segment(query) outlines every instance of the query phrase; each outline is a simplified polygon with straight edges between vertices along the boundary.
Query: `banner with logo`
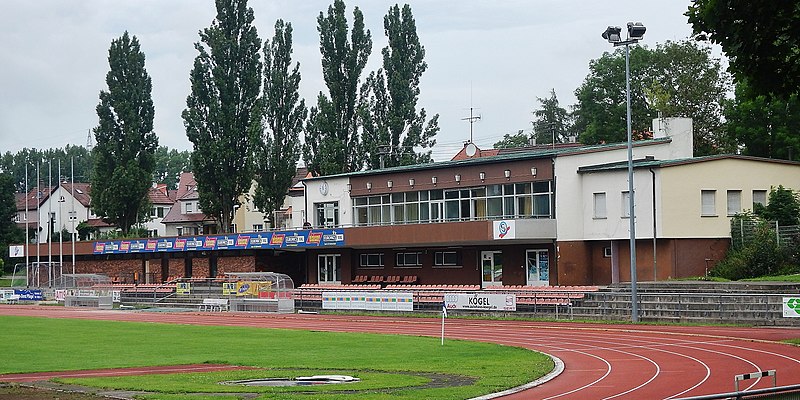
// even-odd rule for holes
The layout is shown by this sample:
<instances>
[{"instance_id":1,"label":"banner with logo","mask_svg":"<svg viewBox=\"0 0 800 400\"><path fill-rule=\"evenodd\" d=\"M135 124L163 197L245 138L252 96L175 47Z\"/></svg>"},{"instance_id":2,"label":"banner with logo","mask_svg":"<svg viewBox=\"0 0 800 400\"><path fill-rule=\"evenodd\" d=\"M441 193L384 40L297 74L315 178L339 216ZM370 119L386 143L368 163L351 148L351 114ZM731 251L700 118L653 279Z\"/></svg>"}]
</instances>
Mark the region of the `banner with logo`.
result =
<instances>
[{"instance_id":1,"label":"banner with logo","mask_svg":"<svg viewBox=\"0 0 800 400\"><path fill-rule=\"evenodd\" d=\"M190 283L186 282L179 282L177 283L176 284L176 294L183 295L190 295L191 293L191 287Z\"/></svg>"},{"instance_id":2,"label":"banner with logo","mask_svg":"<svg viewBox=\"0 0 800 400\"><path fill-rule=\"evenodd\" d=\"M800 317L800 296L796 297L783 297L783 317L793 317L795 318Z\"/></svg>"},{"instance_id":3,"label":"banner with logo","mask_svg":"<svg viewBox=\"0 0 800 400\"><path fill-rule=\"evenodd\" d=\"M515 239L515 235L516 229L514 220L503 220L501 221L493 221L493 239L498 240L511 239Z\"/></svg>"},{"instance_id":4,"label":"banner with logo","mask_svg":"<svg viewBox=\"0 0 800 400\"><path fill-rule=\"evenodd\" d=\"M446 293L444 296L445 309L450 310L492 311L516 311L516 295L512 294L489 294L477 293L473 294L469 293Z\"/></svg>"},{"instance_id":5,"label":"banner with logo","mask_svg":"<svg viewBox=\"0 0 800 400\"><path fill-rule=\"evenodd\" d=\"M24 257L25 255L25 250L24 245L10 245L9 248L9 257L11 258L20 257Z\"/></svg>"},{"instance_id":6,"label":"banner with logo","mask_svg":"<svg viewBox=\"0 0 800 400\"><path fill-rule=\"evenodd\" d=\"M225 296L232 295L236 295L237 291L237 283L231 282L223 282L222 285L222 294Z\"/></svg>"},{"instance_id":7,"label":"banner with logo","mask_svg":"<svg viewBox=\"0 0 800 400\"><path fill-rule=\"evenodd\" d=\"M369 310L392 311L413 311L413 293L397 293L363 292L330 291L322 293L322 308L332 310Z\"/></svg>"},{"instance_id":8,"label":"banner with logo","mask_svg":"<svg viewBox=\"0 0 800 400\"><path fill-rule=\"evenodd\" d=\"M129 240L119 241L99 241L94 243L93 254L120 254L164 252L223 250L263 249L304 247L345 246L344 230L322 229L320 230L305 230L270 232L260 232L220 235Z\"/></svg>"},{"instance_id":9,"label":"banner with logo","mask_svg":"<svg viewBox=\"0 0 800 400\"><path fill-rule=\"evenodd\" d=\"M19 300L24 301L40 301L44 300L42 290L38 289L33 290L25 289L15 289L14 292L17 295L19 295Z\"/></svg>"}]
</instances>

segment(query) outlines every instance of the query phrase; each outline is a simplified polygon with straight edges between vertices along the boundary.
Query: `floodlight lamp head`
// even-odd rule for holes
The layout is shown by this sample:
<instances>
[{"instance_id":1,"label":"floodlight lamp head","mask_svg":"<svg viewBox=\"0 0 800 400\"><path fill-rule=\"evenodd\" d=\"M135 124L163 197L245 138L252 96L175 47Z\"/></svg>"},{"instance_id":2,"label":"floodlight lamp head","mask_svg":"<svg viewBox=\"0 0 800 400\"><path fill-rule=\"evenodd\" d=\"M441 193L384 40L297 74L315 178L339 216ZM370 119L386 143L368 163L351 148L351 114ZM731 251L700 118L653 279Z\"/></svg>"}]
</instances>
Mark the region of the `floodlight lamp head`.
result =
<instances>
[{"instance_id":1,"label":"floodlight lamp head","mask_svg":"<svg viewBox=\"0 0 800 400\"><path fill-rule=\"evenodd\" d=\"M646 27L640 22L627 22L628 36L629 39L640 40L642 39L644 34L646 31Z\"/></svg>"},{"instance_id":2,"label":"floodlight lamp head","mask_svg":"<svg viewBox=\"0 0 800 400\"><path fill-rule=\"evenodd\" d=\"M606 30L603 32L602 37L610 43L616 43L621 41L620 32L621 34L621 28L617 26L608 26Z\"/></svg>"}]
</instances>

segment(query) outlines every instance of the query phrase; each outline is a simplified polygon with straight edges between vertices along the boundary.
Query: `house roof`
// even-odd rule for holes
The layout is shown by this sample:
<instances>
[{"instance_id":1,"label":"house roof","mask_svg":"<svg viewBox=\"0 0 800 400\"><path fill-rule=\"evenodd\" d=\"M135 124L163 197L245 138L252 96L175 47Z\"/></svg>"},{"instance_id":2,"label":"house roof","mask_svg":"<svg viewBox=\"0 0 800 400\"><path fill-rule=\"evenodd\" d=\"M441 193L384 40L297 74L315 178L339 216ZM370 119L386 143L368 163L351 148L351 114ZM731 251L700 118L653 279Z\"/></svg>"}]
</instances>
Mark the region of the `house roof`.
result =
<instances>
[{"instance_id":1,"label":"house roof","mask_svg":"<svg viewBox=\"0 0 800 400\"><path fill-rule=\"evenodd\" d=\"M148 195L149 199L152 204L165 205L172 205L175 201L171 199L168 195L166 188L161 188L158 187L154 188L150 188Z\"/></svg>"},{"instance_id":2,"label":"house roof","mask_svg":"<svg viewBox=\"0 0 800 400\"><path fill-rule=\"evenodd\" d=\"M557 157L562 157L627 148L627 143L612 143L610 144L557 146L538 146L514 149L507 149L499 151L497 155L477 157L466 159L394 167L381 169L360 171L340 174L305 178L307 180L315 180L338 177L366 176L402 172L439 169L461 166L478 165ZM633 143L634 147L648 146L669 143L672 139L668 137L636 141Z\"/></svg>"},{"instance_id":3,"label":"house roof","mask_svg":"<svg viewBox=\"0 0 800 400\"><path fill-rule=\"evenodd\" d=\"M25 211L26 198L27 196L27 210L35 210L40 205L44 203L51 194L55 187L41 187L41 196L38 196L39 200L37 203L37 194L40 188L34 187L26 194L22 193L15 194L15 198L17 211Z\"/></svg>"},{"instance_id":4,"label":"house roof","mask_svg":"<svg viewBox=\"0 0 800 400\"><path fill-rule=\"evenodd\" d=\"M800 166L800 162L756 157L732 154L721 154L719 155L714 155L697 157L680 159L662 160L658 160L651 158L633 160L633 168L663 168L684 165L701 163L727 159L753 161ZM627 169L627 161L584 166L578 168L578 173L586 173Z\"/></svg>"},{"instance_id":5,"label":"house roof","mask_svg":"<svg viewBox=\"0 0 800 400\"><path fill-rule=\"evenodd\" d=\"M175 197L176 200L193 199L190 197L194 192L194 196L197 196L197 183L192 172L182 172L179 178L179 182L177 191Z\"/></svg>"},{"instance_id":6,"label":"house roof","mask_svg":"<svg viewBox=\"0 0 800 400\"><path fill-rule=\"evenodd\" d=\"M64 182L66 183L61 183L61 187L70 194L74 193L74 197L79 203L85 207L89 207L91 203L91 185L88 183L78 183Z\"/></svg>"},{"instance_id":7,"label":"house roof","mask_svg":"<svg viewBox=\"0 0 800 400\"><path fill-rule=\"evenodd\" d=\"M87 225L91 227L98 228L107 228L116 227L112 224L110 224L106 222L99 218L95 218L91 219L88 219L86 222Z\"/></svg>"}]
</instances>

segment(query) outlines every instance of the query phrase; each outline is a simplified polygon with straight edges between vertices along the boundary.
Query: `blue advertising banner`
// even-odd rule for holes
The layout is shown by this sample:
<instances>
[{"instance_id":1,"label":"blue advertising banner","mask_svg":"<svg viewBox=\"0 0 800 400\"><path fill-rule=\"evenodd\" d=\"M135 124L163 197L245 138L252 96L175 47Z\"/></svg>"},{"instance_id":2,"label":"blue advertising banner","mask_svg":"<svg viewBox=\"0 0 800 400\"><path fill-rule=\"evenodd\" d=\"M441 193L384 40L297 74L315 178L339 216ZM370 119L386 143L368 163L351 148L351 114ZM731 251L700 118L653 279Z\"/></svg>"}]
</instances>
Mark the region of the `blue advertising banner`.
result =
<instances>
[{"instance_id":1,"label":"blue advertising banner","mask_svg":"<svg viewBox=\"0 0 800 400\"><path fill-rule=\"evenodd\" d=\"M19 300L24 301L42 301L43 297L42 290L36 289L37 290L19 289L14 289L14 293L19 296Z\"/></svg>"},{"instance_id":2,"label":"blue advertising banner","mask_svg":"<svg viewBox=\"0 0 800 400\"><path fill-rule=\"evenodd\" d=\"M93 254L120 254L166 252L223 250L264 249L291 248L296 247L302 248L336 246L344 246L344 231L329 229L322 230L309 230L245 233L236 234L144 239L122 240L99 241L94 244Z\"/></svg>"}]
</instances>

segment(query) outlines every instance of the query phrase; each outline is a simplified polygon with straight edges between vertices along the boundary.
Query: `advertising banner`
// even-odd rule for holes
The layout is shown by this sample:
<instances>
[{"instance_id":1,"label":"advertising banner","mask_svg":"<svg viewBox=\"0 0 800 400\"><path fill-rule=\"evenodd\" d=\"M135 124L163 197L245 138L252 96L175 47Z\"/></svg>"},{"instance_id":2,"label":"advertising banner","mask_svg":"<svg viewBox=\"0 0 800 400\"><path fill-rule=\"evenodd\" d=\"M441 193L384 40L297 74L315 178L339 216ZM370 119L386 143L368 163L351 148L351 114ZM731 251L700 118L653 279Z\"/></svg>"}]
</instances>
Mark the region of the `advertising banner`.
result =
<instances>
[{"instance_id":1,"label":"advertising banner","mask_svg":"<svg viewBox=\"0 0 800 400\"><path fill-rule=\"evenodd\" d=\"M216 235L189 237L173 237L152 239L99 241L94 244L93 254L124 254L162 252L260 249L293 248L332 246L345 246L344 230L326 229L318 230L305 230L274 232L258 232L223 235Z\"/></svg>"},{"instance_id":2,"label":"advertising banner","mask_svg":"<svg viewBox=\"0 0 800 400\"><path fill-rule=\"evenodd\" d=\"M322 293L322 308L332 310L369 310L392 311L413 311L413 293L396 293L362 292L330 291Z\"/></svg>"},{"instance_id":3,"label":"advertising banner","mask_svg":"<svg viewBox=\"0 0 800 400\"><path fill-rule=\"evenodd\" d=\"M444 295L445 309L450 310L493 311L516 311L516 295L512 294L454 293L447 293Z\"/></svg>"},{"instance_id":4,"label":"advertising banner","mask_svg":"<svg viewBox=\"0 0 800 400\"><path fill-rule=\"evenodd\" d=\"M176 294L183 295L187 295L191 294L191 287L190 283L186 282L179 282L177 283L176 284Z\"/></svg>"},{"instance_id":5,"label":"advertising banner","mask_svg":"<svg viewBox=\"0 0 800 400\"><path fill-rule=\"evenodd\" d=\"M19 295L19 300L24 301L40 301L44 300L42 290L37 289L33 290L25 289L15 289L14 291L16 295Z\"/></svg>"},{"instance_id":6,"label":"advertising banner","mask_svg":"<svg viewBox=\"0 0 800 400\"><path fill-rule=\"evenodd\" d=\"M10 246L9 247L9 257L11 258L20 257L24 257L25 255L24 249L25 251L24 245L12 245Z\"/></svg>"},{"instance_id":7,"label":"advertising banner","mask_svg":"<svg viewBox=\"0 0 800 400\"><path fill-rule=\"evenodd\" d=\"M231 295L235 295L237 292L237 283L233 282L223 282L222 285L222 294L225 296Z\"/></svg>"},{"instance_id":8,"label":"advertising banner","mask_svg":"<svg viewBox=\"0 0 800 400\"><path fill-rule=\"evenodd\" d=\"M498 240L510 239L514 239L516 230L514 220L504 220L500 221L493 221L493 239Z\"/></svg>"},{"instance_id":9,"label":"advertising banner","mask_svg":"<svg viewBox=\"0 0 800 400\"><path fill-rule=\"evenodd\" d=\"M796 318L800 317L800 296L795 297L783 297L783 317L792 318Z\"/></svg>"}]
</instances>

